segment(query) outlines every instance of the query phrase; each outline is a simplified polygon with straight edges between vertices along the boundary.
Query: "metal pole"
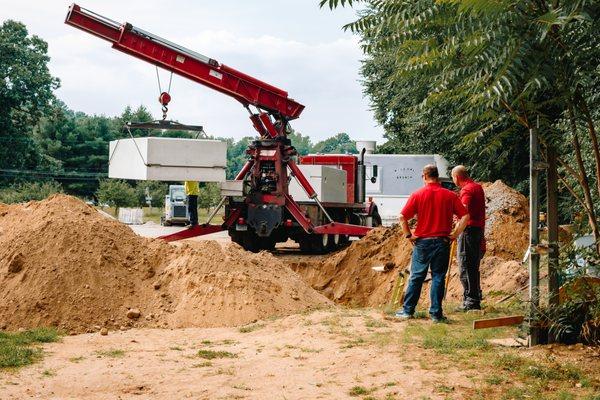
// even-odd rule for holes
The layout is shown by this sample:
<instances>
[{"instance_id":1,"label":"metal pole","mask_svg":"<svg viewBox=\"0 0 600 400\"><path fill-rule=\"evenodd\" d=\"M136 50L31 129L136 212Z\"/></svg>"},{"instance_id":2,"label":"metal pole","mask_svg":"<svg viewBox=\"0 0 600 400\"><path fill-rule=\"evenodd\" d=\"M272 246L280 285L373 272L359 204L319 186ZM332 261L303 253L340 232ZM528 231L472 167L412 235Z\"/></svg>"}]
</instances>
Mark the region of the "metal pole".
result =
<instances>
[{"instance_id":1,"label":"metal pole","mask_svg":"<svg viewBox=\"0 0 600 400\"><path fill-rule=\"evenodd\" d=\"M227 196L223 196L221 200L208 217L206 224L210 224L212 220L213 219L224 204L227 199Z\"/></svg>"},{"instance_id":2,"label":"metal pole","mask_svg":"<svg viewBox=\"0 0 600 400\"><path fill-rule=\"evenodd\" d=\"M558 213L558 183L557 160L556 150L552 147L548 147L547 152L547 160L548 164L547 175L547 220L549 248L548 263L548 282L549 306L552 307L558 306L559 302L559 283L558 278L559 256L559 236ZM548 342L553 343L556 339L549 333Z\"/></svg>"},{"instance_id":3,"label":"metal pole","mask_svg":"<svg viewBox=\"0 0 600 400\"><path fill-rule=\"evenodd\" d=\"M530 129L530 245L529 268L529 296L530 306L529 317L530 323L535 324L535 315L539 305L539 266L540 256L536 250L539 243L539 232L538 228L539 222L539 171L537 165L539 161L539 147L537 133L535 129ZM536 326L531 326L529 336L529 345L532 346L538 345L540 340L539 334L539 330Z\"/></svg>"}]
</instances>

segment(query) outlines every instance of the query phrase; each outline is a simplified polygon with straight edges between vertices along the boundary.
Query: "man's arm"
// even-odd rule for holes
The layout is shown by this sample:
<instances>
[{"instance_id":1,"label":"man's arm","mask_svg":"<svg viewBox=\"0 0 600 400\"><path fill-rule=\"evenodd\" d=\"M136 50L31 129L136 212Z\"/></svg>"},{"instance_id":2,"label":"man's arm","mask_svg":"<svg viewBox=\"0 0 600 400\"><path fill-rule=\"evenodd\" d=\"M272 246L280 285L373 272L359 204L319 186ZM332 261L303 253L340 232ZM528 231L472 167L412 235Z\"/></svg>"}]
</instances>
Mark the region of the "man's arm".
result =
<instances>
[{"instance_id":1,"label":"man's arm","mask_svg":"<svg viewBox=\"0 0 600 400\"><path fill-rule=\"evenodd\" d=\"M407 236L412 235L407 219L405 218L403 214L400 214L399 219L399 220L404 236Z\"/></svg>"},{"instance_id":2,"label":"man's arm","mask_svg":"<svg viewBox=\"0 0 600 400\"><path fill-rule=\"evenodd\" d=\"M450 240L455 240L465 229L468 223L469 219L469 215L468 213L464 215L463 215L456 225L453 231L449 236Z\"/></svg>"}]
</instances>

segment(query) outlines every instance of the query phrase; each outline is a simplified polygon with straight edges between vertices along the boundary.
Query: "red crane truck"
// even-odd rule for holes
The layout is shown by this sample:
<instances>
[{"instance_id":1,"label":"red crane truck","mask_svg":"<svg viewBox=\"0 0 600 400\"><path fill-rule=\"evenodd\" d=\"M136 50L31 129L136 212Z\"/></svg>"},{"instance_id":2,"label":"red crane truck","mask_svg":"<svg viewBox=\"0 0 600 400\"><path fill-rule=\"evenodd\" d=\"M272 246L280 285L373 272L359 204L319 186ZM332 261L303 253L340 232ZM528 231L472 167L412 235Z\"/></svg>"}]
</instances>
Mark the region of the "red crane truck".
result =
<instances>
[{"instance_id":1,"label":"red crane truck","mask_svg":"<svg viewBox=\"0 0 600 400\"><path fill-rule=\"evenodd\" d=\"M259 137L247 149L248 160L234 179L242 182L243 196L224 196L217 209L225 206L224 222L220 225L210 224L217 210L210 217L206 224L163 237L168 242L227 230L232 240L250 251L271 250L278 243L291 239L299 243L302 251L323 253L332 250L348 241L348 237L362 237L381 222L376 205L370 201L365 201L365 187L364 150L360 158L353 155L313 155L299 158L299 164L322 165L338 168L346 172L346 201L322 202L296 161L298 154L287 136L290 121L298 118L304 109L303 105L290 98L287 92L236 70L213 59L168 41L127 23L121 24L74 4L69 9L65 22L111 43L114 48L237 99L249 113L251 122ZM307 201L295 201L288 191L291 179L296 179L307 195ZM159 99L164 111L170 100L169 93L162 93Z\"/></svg>"}]
</instances>

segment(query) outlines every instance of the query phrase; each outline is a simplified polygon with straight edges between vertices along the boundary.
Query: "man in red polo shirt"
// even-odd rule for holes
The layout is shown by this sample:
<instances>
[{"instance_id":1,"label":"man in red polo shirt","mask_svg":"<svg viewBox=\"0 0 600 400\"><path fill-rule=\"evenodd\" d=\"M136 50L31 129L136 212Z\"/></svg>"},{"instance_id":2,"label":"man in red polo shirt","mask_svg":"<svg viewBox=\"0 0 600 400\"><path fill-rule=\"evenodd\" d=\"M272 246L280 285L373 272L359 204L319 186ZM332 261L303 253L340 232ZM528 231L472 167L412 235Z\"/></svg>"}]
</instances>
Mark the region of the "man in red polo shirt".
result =
<instances>
[{"instance_id":1,"label":"man in red polo shirt","mask_svg":"<svg viewBox=\"0 0 600 400\"><path fill-rule=\"evenodd\" d=\"M480 284L480 261L485 242L484 236L485 220L485 195L482 186L472 180L469 175L466 167L459 165L452 169L452 177L454 182L460 189L460 199L468 211L470 216L466 229L458 238L458 261L460 273L460 278L463 288L463 304L460 309L464 311L481 309L481 302L482 296Z\"/></svg>"},{"instance_id":2,"label":"man in red polo shirt","mask_svg":"<svg viewBox=\"0 0 600 400\"><path fill-rule=\"evenodd\" d=\"M467 211L455 193L442 187L440 183L438 170L435 165L426 165L423 169L423 178L425 186L412 194L400 214L400 221L404 234L414 245L412 257L410 278L404 299L403 312L396 312L396 317L400 319L412 318L421 293L422 285L427 274L428 269L431 268L432 281L430 293L431 305L429 311L431 319L435 322L444 322L445 318L443 313L442 302L445 290L445 278L448 268L450 252L450 243L458 237L466 227L469 217ZM413 235L407 222L417 215L417 225ZM454 215L460 220L452 231Z\"/></svg>"}]
</instances>

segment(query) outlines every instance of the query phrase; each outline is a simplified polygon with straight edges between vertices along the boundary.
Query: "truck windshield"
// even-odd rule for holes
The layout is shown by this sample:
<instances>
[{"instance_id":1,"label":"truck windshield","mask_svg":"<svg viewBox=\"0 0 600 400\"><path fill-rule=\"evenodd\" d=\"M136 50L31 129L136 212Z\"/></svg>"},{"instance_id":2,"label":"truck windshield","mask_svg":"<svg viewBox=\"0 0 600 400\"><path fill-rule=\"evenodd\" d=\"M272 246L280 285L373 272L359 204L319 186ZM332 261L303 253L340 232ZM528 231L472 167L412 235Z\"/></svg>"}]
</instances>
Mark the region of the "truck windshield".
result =
<instances>
[{"instance_id":1,"label":"truck windshield","mask_svg":"<svg viewBox=\"0 0 600 400\"><path fill-rule=\"evenodd\" d=\"M185 197L185 193L184 188L174 188L172 189L171 198L175 201L184 201L186 196Z\"/></svg>"}]
</instances>

